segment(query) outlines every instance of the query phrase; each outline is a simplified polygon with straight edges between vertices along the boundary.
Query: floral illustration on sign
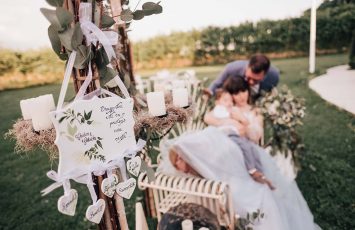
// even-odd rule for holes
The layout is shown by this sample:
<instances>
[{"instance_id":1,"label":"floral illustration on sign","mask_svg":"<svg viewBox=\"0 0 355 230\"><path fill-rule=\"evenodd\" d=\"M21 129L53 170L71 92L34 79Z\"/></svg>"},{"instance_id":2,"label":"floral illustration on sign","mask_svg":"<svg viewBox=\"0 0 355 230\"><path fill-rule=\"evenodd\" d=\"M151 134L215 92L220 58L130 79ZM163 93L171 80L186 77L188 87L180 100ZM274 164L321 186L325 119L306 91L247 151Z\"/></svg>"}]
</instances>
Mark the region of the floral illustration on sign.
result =
<instances>
[{"instance_id":1,"label":"floral illustration on sign","mask_svg":"<svg viewBox=\"0 0 355 230\"><path fill-rule=\"evenodd\" d=\"M65 120L69 120L71 125L74 121L76 121L80 124L85 124L85 123L89 125L93 123L93 120L90 120L92 113L92 111L91 111L87 113L84 110L84 115L79 112L75 114L75 112L73 109L69 109L64 112L64 116L59 119L59 123L63 122Z\"/></svg>"},{"instance_id":2,"label":"floral illustration on sign","mask_svg":"<svg viewBox=\"0 0 355 230\"><path fill-rule=\"evenodd\" d=\"M77 133L78 129L76 125L72 125L76 121L79 125L86 124L91 125L94 121L89 119L91 119L92 111L88 112L88 114L85 110L83 114L79 112L76 113L73 109L69 109L64 112L64 116L59 119L59 123L62 123L64 121L70 121L67 125L67 132L61 132L60 134L66 136L69 141L74 142L76 139L80 141L85 145L90 142L95 141L95 145L90 148L84 152L84 156L88 157L88 158L96 160L97 159L103 162L106 162L105 156L99 153L100 149L103 150L102 139L104 138L100 137L95 137L91 132Z\"/></svg>"},{"instance_id":3,"label":"floral illustration on sign","mask_svg":"<svg viewBox=\"0 0 355 230\"><path fill-rule=\"evenodd\" d=\"M107 161L106 160L104 155L99 154L100 147L103 151L103 147L101 142L102 138L101 137L97 137L97 139L95 145L89 149L90 150L85 151L84 156L88 156L90 159L90 161L93 157L95 160L98 159L103 162Z\"/></svg>"}]
</instances>

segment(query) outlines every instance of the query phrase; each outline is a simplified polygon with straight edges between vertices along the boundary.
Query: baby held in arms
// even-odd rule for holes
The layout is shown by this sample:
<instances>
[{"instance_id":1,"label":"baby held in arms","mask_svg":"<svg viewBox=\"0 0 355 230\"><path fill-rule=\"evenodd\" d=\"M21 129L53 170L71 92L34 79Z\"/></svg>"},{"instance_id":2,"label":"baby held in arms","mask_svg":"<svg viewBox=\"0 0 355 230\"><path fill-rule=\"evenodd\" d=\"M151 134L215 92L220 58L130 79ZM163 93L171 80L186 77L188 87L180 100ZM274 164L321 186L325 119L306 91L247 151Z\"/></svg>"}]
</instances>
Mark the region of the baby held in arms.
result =
<instances>
[{"instance_id":1,"label":"baby held in arms","mask_svg":"<svg viewBox=\"0 0 355 230\"><path fill-rule=\"evenodd\" d=\"M243 153L245 164L247 169L249 173L256 182L267 184L272 190L275 189L270 180L269 180L263 175L263 171L259 155L254 143L252 141L254 136L247 136L251 132L247 132L251 125L249 119L235 106L233 106L233 99L231 94L221 89L217 91L216 96L215 106L212 112L215 118L220 119L230 119L230 123L219 126L219 128L227 134L231 140L239 146ZM254 139L255 142L258 141Z\"/></svg>"}]
</instances>

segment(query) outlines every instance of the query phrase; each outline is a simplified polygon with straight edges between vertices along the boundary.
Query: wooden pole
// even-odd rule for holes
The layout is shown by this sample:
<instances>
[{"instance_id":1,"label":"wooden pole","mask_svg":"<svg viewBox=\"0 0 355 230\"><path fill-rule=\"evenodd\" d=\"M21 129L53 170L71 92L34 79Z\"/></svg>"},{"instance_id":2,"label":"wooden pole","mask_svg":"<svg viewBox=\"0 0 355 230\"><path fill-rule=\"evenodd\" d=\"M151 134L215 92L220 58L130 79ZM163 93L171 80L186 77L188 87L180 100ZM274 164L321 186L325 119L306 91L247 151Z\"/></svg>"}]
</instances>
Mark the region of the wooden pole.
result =
<instances>
[{"instance_id":1,"label":"wooden pole","mask_svg":"<svg viewBox=\"0 0 355 230\"><path fill-rule=\"evenodd\" d=\"M309 62L309 71L310 73L314 73L315 71L315 65L316 47L316 0L312 0L311 14L310 27L310 43Z\"/></svg>"}]
</instances>

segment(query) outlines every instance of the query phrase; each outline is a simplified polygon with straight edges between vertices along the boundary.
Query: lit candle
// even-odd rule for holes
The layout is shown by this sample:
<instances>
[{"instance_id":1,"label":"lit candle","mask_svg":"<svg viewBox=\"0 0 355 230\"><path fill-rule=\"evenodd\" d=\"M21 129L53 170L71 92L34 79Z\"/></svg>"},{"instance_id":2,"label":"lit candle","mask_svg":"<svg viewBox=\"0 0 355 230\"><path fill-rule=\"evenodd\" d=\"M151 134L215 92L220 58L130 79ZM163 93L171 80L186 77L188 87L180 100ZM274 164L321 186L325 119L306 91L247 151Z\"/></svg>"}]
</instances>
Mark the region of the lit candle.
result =
<instances>
[{"instance_id":1,"label":"lit candle","mask_svg":"<svg viewBox=\"0 0 355 230\"><path fill-rule=\"evenodd\" d=\"M31 112L32 124L35 131L38 131L48 129L52 127L52 122L49 115L49 112L54 110L55 108L54 102L53 95L49 94L47 95L40 96L34 99L31 104Z\"/></svg>"},{"instance_id":2,"label":"lit candle","mask_svg":"<svg viewBox=\"0 0 355 230\"><path fill-rule=\"evenodd\" d=\"M153 116L161 116L166 114L166 108L165 103L164 92L149 92L151 93L147 93L147 102L148 106L149 114Z\"/></svg>"},{"instance_id":3,"label":"lit candle","mask_svg":"<svg viewBox=\"0 0 355 230\"><path fill-rule=\"evenodd\" d=\"M193 222L189 219L185 219L187 220L182 221L181 226L182 226L182 230L193 230Z\"/></svg>"},{"instance_id":4,"label":"lit candle","mask_svg":"<svg viewBox=\"0 0 355 230\"><path fill-rule=\"evenodd\" d=\"M188 105L188 90L185 88L176 88L178 89L173 89L173 93L172 91L173 97L173 105L179 107L187 107Z\"/></svg>"},{"instance_id":5,"label":"lit candle","mask_svg":"<svg viewBox=\"0 0 355 230\"><path fill-rule=\"evenodd\" d=\"M31 118L31 108L32 108L31 104L35 98L31 98L29 99L21 100L20 102L20 106L22 114L24 120L30 120Z\"/></svg>"}]
</instances>

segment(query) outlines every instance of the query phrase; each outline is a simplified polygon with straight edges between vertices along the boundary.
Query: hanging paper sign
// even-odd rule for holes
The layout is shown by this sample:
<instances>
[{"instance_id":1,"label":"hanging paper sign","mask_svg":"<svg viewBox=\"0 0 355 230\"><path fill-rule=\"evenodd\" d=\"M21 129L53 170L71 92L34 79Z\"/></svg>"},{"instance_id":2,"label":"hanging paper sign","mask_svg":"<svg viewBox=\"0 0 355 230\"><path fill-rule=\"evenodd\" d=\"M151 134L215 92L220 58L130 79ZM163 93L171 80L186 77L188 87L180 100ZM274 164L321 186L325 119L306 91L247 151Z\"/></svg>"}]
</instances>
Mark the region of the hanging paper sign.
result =
<instances>
[{"instance_id":1,"label":"hanging paper sign","mask_svg":"<svg viewBox=\"0 0 355 230\"><path fill-rule=\"evenodd\" d=\"M102 199L100 199L92 205L89 206L86 212L86 218L90 221L94 223L99 224L101 220L105 210L105 201Z\"/></svg>"},{"instance_id":2,"label":"hanging paper sign","mask_svg":"<svg viewBox=\"0 0 355 230\"><path fill-rule=\"evenodd\" d=\"M116 188L116 192L122 197L127 199L131 199L130 198L134 191L136 186L136 180L133 178L131 178L127 180L118 184Z\"/></svg>"},{"instance_id":3,"label":"hanging paper sign","mask_svg":"<svg viewBox=\"0 0 355 230\"><path fill-rule=\"evenodd\" d=\"M59 212L60 212L66 215L73 216L74 216L78 199L78 194L76 190L74 189L70 189L68 193L68 194L61 196L58 200L58 204L57 202Z\"/></svg>"},{"instance_id":4,"label":"hanging paper sign","mask_svg":"<svg viewBox=\"0 0 355 230\"><path fill-rule=\"evenodd\" d=\"M59 157L58 176L66 178L71 178L92 171L104 168L109 161L120 157L124 158L124 152L128 149L136 146L134 131L133 106L133 98L124 99L117 96L102 98L94 97L89 100L78 99L65 108L51 113L52 120L56 130L56 138L55 142L58 147L60 156Z\"/></svg>"},{"instance_id":5,"label":"hanging paper sign","mask_svg":"<svg viewBox=\"0 0 355 230\"><path fill-rule=\"evenodd\" d=\"M141 158L138 156L135 157L127 161L127 170L133 175L137 177L139 173L141 166Z\"/></svg>"},{"instance_id":6,"label":"hanging paper sign","mask_svg":"<svg viewBox=\"0 0 355 230\"><path fill-rule=\"evenodd\" d=\"M112 198L115 192L116 188L116 187L118 184L118 177L114 174L112 174L112 175L106 178L102 181L101 188L102 192L107 196L111 198Z\"/></svg>"}]
</instances>

